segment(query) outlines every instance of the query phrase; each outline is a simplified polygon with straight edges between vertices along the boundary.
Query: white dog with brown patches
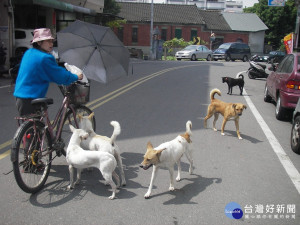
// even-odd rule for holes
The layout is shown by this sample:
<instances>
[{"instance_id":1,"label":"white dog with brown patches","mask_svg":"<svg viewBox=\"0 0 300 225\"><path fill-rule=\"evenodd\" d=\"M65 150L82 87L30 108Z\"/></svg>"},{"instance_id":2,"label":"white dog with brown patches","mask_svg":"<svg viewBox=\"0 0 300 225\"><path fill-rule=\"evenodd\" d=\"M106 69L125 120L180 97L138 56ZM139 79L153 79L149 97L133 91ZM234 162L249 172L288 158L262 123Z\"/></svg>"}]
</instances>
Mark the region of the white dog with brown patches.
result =
<instances>
[{"instance_id":1,"label":"white dog with brown patches","mask_svg":"<svg viewBox=\"0 0 300 225\"><path fill-rule=\"evenodd\" d=\"M124 186L126 185L125 175L124 173L122 161L120 154L120 151L118 145L116 144L116 140L117 136L121 134L121 129L120 124L116 121L111 121L111 124L114 128L113 134L110 138L108 137L99 135L94 132L91 121L94 115L94 112L87 116L83 116L79 115L79 127L89 133L89 137L85 140L82 141L81 146L85 149L87 149L95 151L100 151L107 152L111 154L115 157L121 177L121 185Z\"/></svg>"},{"instance_id":2,"label":"white dog with brown patches","mask_svg":"<svg viewBox=\"0 0 300 225\"><path fill-rule=\"evenodd\" d=\"M81 170L85 168L91 167L95 167L99 169L103 177L107 183L111 185L112 191L113 192L109 199L114 199L115 197L116 189L120 184L118 175L114 171L117 165L117 163L113 155L110 154L110 153L98 151L87 151L81 148L80 145L81 141L86 139L88 137L88 133L81 129L76 129L70 124L70 128L73 133L70 140L69 144L67 148L66 160L69 165L70 179L70 184L67 189L73 189L75 184L79 184L81 177ZM77 168L77 179L74 184L74 168ZM117 182L117 186L113 181L112 177L114 177Z\"/></svg>"},{"instance_id":3,"label":"white dog with brown patches","mask_svg":"<svg viewBox=\"0 0 300 225\"><path fill-rule=\"evenodd\" d=\"M176 182L181 180L181 169L180 160L184 153L190 163L189 172L191 175L193 171L193 164L191 142L191 138L192 131L191 133L192 124L190 120L186 124L186 132L178 136L174 139L172 141L166 142L162 144L155 148L153 148L152 144L148 141L147 150L145 154L143 162L141 163L140 167L146 170L152 166L153 166L153 170L149 187L147 192L144 196L146 199L150 197L153 185L154 180L157 174L158 169L161 167L168 168L170 175L170 184L169 191L175 191L174 182L174 164L177 163L178 167L178 174L176 178Z\"/></svg>"}]
</instances>

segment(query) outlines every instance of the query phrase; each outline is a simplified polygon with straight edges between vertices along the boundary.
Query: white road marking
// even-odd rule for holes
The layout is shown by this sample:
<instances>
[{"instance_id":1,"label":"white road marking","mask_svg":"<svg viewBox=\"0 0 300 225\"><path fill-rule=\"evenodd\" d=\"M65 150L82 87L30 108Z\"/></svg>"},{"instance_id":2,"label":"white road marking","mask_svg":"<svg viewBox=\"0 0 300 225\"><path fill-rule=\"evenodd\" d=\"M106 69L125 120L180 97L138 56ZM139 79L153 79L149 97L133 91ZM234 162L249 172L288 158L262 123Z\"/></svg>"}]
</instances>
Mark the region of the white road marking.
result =
<instances>
[{"instance_id":1,"label":"white road marking","mask_svg":"<svg viewBox=\"0 0 300 225\"><path fill-rule=\"evenodd\" d=\"M10 85L5 85L7 86L1 86L0 89L10 87Z\"/></svg>"},{"instance_id":2,"label":"white road marking","mask_svg":"<svg viewBox=\"0 0 300 225\"><path fill-rule=\"evenodd\" d=\"M273 150L276 154L278 156L279 160L283 166L298 192L300 195L300 175L298 171L289 158L282 147L277 139L268 126L266 122L265 122L253 103L244 88L244 93L245 93L244 97L246 101L254 116L258 122L267 138Z\"/></svg>"}]
</instances>

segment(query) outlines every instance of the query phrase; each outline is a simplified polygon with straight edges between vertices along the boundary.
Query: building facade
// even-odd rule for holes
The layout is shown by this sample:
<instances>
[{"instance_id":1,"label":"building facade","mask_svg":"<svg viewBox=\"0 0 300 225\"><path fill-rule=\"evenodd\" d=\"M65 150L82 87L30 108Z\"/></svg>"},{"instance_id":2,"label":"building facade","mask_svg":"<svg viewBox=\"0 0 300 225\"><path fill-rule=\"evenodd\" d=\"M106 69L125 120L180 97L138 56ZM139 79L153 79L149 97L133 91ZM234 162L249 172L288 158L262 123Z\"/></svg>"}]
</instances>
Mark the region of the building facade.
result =
<instances>
[{"instance_id":1,"label":"building facade","mask_svg":"<svg viewBox=\"0 0 300 225\"><path fill-rule=\"evenodd\" d=\"M6 50L5 68L9 67L9 58L15 56L15 28L32 29L43 27L50 28L53 34L67 26L71 22L77 19L93 23L100 24L102 14L104 6L104 0L0 0L0 43L2 43Z\"/></svg>"},{"instance_id":2,"label":"building facade","mask_svg":"<svg viewBox=\"0 0 300 225\"><path fill-rule=\"evenodd\" d=\"M154 4L153 19L153 28L158 31L158 35L152 38L154 39L158 38L164 41L170 40L174 38L182 38L186 41L190 41L197 37L201 39L202 43L212 50L217 48L221 43L230 42L241 41L249 45L253 53L263 53L264 33L267 28L255 14L250 15L241 13L227 13L216 10L201 10L195 5L161 4ZM127 23L123 25L119 28L114 30L121 41L130 49L141 49L146 55L150 55L150 44L151 8L151 4L147 3L138 3L120 2L121 10L119 16L127 20ZM257 26L257 24L249 21L249 18L252 22L257 20L265 26ZM238 21L234 22L235 18L229 16L231 15L238 15ZM213 32L215 36L215 40L211 41L211 36ZM246 28L249 25L251 29Z\"/></svg>"}]
</instances>

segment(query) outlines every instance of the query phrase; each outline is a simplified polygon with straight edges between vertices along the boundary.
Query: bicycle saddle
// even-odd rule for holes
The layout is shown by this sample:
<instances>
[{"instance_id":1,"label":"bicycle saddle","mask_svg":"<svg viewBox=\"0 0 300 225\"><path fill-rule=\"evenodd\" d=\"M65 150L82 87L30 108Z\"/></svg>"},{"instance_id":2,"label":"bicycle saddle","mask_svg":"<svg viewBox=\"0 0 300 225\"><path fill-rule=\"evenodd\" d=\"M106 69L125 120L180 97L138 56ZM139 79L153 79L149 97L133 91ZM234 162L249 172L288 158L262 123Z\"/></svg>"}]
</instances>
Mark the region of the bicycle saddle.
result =
<instances>
[{"instance_id":1,"label":"bicycle saddle","mask_svg":"<svg viewBox=\"0 0 300 225\"><path fill-rule=\"evenodd\" d=\"M44 105L49 105L53 104L53 99L51 98L38 98L31 101L32 106L33 105L42 105L46 104Z\"/></svg>"}]
</instances>

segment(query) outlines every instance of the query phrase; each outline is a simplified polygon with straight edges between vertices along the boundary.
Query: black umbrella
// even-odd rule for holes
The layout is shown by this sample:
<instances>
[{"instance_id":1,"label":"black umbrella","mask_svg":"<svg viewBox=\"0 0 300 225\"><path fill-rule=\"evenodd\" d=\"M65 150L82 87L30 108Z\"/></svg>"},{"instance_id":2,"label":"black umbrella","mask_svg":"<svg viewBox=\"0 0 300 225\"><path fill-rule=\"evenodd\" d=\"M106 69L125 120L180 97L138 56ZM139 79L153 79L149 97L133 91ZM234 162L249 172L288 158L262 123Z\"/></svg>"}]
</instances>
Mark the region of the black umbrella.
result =
<instances>
[{"instance_id":1,"label":"black umbrella","mask_svg":"<svg viewBox=\"0 0 300 225\"><path fill-rule=\"evenodd\" d=\"M57 34L58 48L58 53L61 60L78 67L82 69L87 78L95 80L104 83L106 83L128 73L129 57L129 52L127 49L110 28L89 23L77 20Z\"/></svg>"}]
</instances>

